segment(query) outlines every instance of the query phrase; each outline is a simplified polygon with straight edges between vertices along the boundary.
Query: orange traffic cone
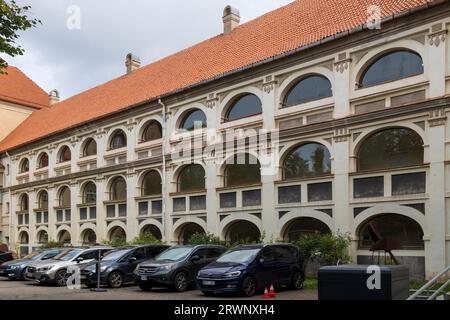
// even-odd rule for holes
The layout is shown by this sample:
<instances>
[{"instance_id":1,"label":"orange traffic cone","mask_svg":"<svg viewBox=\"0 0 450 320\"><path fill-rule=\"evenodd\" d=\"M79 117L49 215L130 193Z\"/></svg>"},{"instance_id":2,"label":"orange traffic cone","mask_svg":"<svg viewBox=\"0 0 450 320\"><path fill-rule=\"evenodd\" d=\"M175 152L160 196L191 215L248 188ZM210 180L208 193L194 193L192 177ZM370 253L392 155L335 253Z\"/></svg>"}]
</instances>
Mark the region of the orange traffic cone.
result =
<instances>
[{"instance_id":1,"label":"orange traffic cone","mask_svg":"<svg viewBox=\"0 0 450 320\"><path fill-rule=\"evenodd\" d=\"M269 297L272 298L276 298L276 293L274 289L274 285L272 283L270 287Z\"/></svg>"},{"instance_id":2,"label":"orange traffic cone","mask_svg":"<svg viewBox=\"0 0 450 320\"><path fill-rule=\"evenodd\" d=\"M269 299L270 297L269 292L267 287L266 286L263 297L265 299Z\"/></svg>"}]
</instances>

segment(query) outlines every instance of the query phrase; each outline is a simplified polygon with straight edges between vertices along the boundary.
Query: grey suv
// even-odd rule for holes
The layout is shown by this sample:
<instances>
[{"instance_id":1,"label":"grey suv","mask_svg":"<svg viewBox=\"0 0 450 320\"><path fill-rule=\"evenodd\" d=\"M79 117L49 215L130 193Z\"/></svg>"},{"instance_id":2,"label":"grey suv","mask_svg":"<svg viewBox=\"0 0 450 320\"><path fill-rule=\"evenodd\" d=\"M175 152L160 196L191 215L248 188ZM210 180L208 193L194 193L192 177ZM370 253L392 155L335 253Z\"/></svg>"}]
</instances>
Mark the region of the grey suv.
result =
<instances>
[{"instance_id":1,"label":"grey suv","mask_svg":"<svg viewBox=\"0 0 450 320\"><path fill-rule=\"evenodd\" d=\"M195 285L196 277L200 269L214 261L227 251L227 247L215 245L200 245L196 246L181 246L173 247L163 252L153 259L138 265L135 271L135 281L143 291L149 291L154 287L172 287L179 292L185 291L191 286Z\"/></svg>"}]
</instances>

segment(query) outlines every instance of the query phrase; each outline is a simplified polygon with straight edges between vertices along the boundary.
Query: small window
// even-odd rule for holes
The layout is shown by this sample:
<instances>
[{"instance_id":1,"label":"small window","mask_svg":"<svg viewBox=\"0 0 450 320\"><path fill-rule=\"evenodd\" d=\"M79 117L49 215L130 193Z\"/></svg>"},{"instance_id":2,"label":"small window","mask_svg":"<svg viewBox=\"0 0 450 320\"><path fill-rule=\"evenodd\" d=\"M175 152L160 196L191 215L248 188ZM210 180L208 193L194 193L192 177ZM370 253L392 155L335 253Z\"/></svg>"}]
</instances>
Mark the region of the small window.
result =
<instances>
[{"instance_id":1,"label":"small window","mask_svg":"<svg viewBox=\"0 0 450 320\"><path fill-rule=\"evenodd\" d=\"M110 200L113 201L126 201L127 197L127 192L126 181L121 177L119 177L114 179L113 183L111 184L110 195Z\"/></svg>"},{"instance_id":2,"label":"small window","mask_svg":"<svg viewBox=\"0 0 450 320\"><path fill-rule=\"evenodd\" d=\"M117 130L113 135L111 139L110 145L110 149L113 150L119 149L123 148L127 146L127 139L125 133L121 130Z\"/></svg>"},{"instance_id":3,"label":"small window","mask_svg":"<svg viewBox=\"0 0 450 320\"><path fill-rule=\"evenodd\" d=\"M184 167L179 175L178 180L178 186L179 192L186 192L201 191L205 189L205 169L200 165L195 164Z\"/></svg>"},{"instance_id":4,"label":"small window","mask_svg":"<svg viewBox=\"0 0 450 320\"><path fill-rule=\"evenodd\" d=\"M310 76L301 80L291 88L287 94L284 102L283 107L291 107L302 104L308 102L330 97L333 95L331 82L326 78L322 76L314 75L315 76Z\"/></svg>"},{"instance_id":5,"label":"small window","mask_svg":"<svg viewBox=\"0 0 450 320\"><path fill-rule=\"evenodd\" d=\"M307 178L328 175L331 173L331 156L327 148L321 144L313 143L309 143L296 148L288 155L284 162L284 179Z\"/></svg>"},{"instance_id":6,"label":"small window","mask_svg":"<svg viewBox=\"0 0 450 320\"><path fill-rule=\"evenodd\" d=\"M366 87L406 78L424 73L424 68L422 58L417 53L405 50L402 50L389 53L379 58L369 66L363 74L361 78L359 86L362 87Z\"/></svg>"},{"instance_id":7,"label":"small window","mask_svg":"<svg viewBox=\"0 0 450 320\"><path fill-rule=\"evenodd\" d=\"M64 208L70 208L71 206L71 195L70 190L68 187L64 187L60 190L59 197L59 207Z\"/></svg>"},{"instance_id":8,"label":"small window","mask_svg":"<svg viewBox=\"0 0 450 320\"><path fill-rule=\"evenodd\" d=\"M29 172L29 160L27 159L23 159L20 166L20 173L25 173Z\"/></svg>"},{"instance_id":9,"label":"small window","mask_svg":"<svg viewBox=\"0 0 450 320\"><path fill-rule=\"evenodd\" d=\"M23 194L20 199L20 211L24 212L29 210L29 198L27 194Z\"/></svg>"},{"instance_id":10,"label":"small window","mask_svg":"<svg viewBox=\"0 0 450 320\"><path fill-rule=\"evenodd\" d=\"M160 174L156 171L151 171L146 174L145 175L142 184L142 196L148 196L161 195L162 193L162 182Z\"/></svg>"},{"instance_id":11,"label":"small window","mask_svg":"<svg viewBox=\"0 0 450 320\"><path fill-rule=\"evenodd\" d=\"M232 103L231 107L229 108L225 118L226 118L226 122L234 121L240 119L260 114L262 114L262 104L260 99L256 96L252 94L249 94L242 96Z\"/></svg>"},{"instance_id":12,"label":"small window","mask_svg":"<svg viewBox=\"0 0 450 320\"><path fill-rule=\"evenodd\" d=\"M195 129L206 128L207 126L207 121L206 116L203 111L197 109L190 111L184 118L181 124L180 130L181 129L188 131L194 131Z\"/></svg>"},{"instance_id":13,"label":"small window","mask_svg":"<svg viewBox=\"0 0 450 320\"><path fill-rule=\"evenodd\" d=\"M47 168L49 164L49 160L48 155L47 153L43 153L39 156L38 161L38 169Z\"/></svg>"},{"instance_id":14,"label":"small window","mask_svg":"<svg viewBox=\"0 0 450 320\"><path fill-rule=\"evenodd\" d=\"M93 139L88 139L85 143L83 150L83 157L87 157L94 156L97 154L97 144L95 140Z\"/></svg>"},{"instance_id":15,"label":"small window","mask_svg":"<svg viewBox=\"0 0 450 320\"><path fill-rule=\"evenodd\" d=\"M38 209L48 209L48 193L46 191L42 191L39 193L38 202Z\"/></svg>"},{"instance_id":16,"label":"small window","mask_svg":"<svg viewBox=\"0 0 450 320\"><path fill-rule=\"evenodd\" d=\"M59 157L59 163L63 163L71 161L71 151L69 147L65 146L60 150Z\"/></svg>"},{"instance_id":17,"label":"small window","mask_svg":"<svg viewBox=\"0 0 450 320\"><path fill-rule=\"evenodd\" d=\"M83 193L83 204L95 204L97 199L97 192L95 183L91 182L88 182L84 188Z\"/></svg>"},{"instance_id":18,"label":"small window","mask_svg":"<svg viewBox=\"0 0 450 320\"><path fill-rule=\"evenodd\" d=\"M259 161L255 157L248 154L236 155L231 163L226 165L225 172L225 187L245 186L243 185L257 184L261 183L261 167Z\"/></svg>"},{"instance_id":19,"label":"small window","mask_svg":"<svg viewBox=\"0 0 450 320\"><path fill-rule=\"evenodd\" d=\"M162 128L159 122L153 120L148 123L145 127L143 131L141 139L142 139L142 142L147 142L161 139L162 137Z\"/></svg>"}]
</instances>

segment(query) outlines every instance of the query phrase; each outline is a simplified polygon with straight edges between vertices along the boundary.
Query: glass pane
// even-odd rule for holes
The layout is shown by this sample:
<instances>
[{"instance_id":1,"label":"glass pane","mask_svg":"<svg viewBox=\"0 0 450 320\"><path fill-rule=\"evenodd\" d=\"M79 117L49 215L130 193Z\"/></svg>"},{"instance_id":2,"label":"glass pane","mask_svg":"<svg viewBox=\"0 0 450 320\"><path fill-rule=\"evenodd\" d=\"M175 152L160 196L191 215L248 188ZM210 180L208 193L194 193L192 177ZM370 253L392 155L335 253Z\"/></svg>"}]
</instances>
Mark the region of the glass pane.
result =
<instances>
[{"instance_id":1,"label":"glass pane","mask_svg":"<svg viewBox=\"0 0 450 320\"><path fill-rule=\"evenodd\" d=\"M149 171L145 176L143 180L143 184L142 188L143 192L142 196L162 195L162 182L160 174L156 171Z\"/></svg>"},{"instance_id":2,"label":"glass pane","mask_svg":"<svg viewBox=\"0 0 450 320\"><path fill-rule=\"evenodd\" d=\"M139 215L148 215L148 202L139 202L138 207L138 211Z\"/></svg>"},{"instance_id":3,"label":"glass pane","mask_svg":"<svg viewBox=\"0 0 450 320\"><path fill-rule=\"evenodd\" d=\"M158 121L151 121L145 128L143 132L142 139L145 142L157 140L162 138L162 128Z\"/></svg>"},{"instance_id":4,"label":"glass pane","mask_svg":"<svg viewBox=\"0 0 450 320\"><path fill-rule=\"evenodd\" d=\"M397 196L401 195L418 194L422 194L426 193L426 175L423 171L422 173L417 173L398 175L392 175L392 195Z\"/></svg>"},{"instance_id":5,"label":"glass pane","mask_svg":"<svg viewBox=\"0 0 450 320\"><path fill-rule=\"evenodd\" d=\"M48 155L45 153L44 153L40 156L39 161L38 169L39 168L44 168L48 167L49 161Z\"/></svg>"},{"instance_id":6,"label":"glass pane","mask_svg":"<svg viewBox=\"0 0 450 320\"><path fill-rule=\"evenodd\" d=\"M224 193L220 194L220 207L223 208L234 208L237 206L236 201L236 192L231 192L233 193Z\"/></svg>"},{"instance_id":7,"label":"glass pane","mask_svg":"<svg viewBox=\"0 0 450 320\"><path fill-rule=\"evenodd\" d=\"M61 149L60 154L59 162L62 163L67 162L71 160L71 150L66 146Z\"/></svg>"},{"instance_id":8,"label":"glass pane","mask_svg":"<svg viewBox=\"0 0 450 320\"><path fill-rule=\"evenodd\" d=\"M261 167L259 163L256 158L248 154L243 155L237 155L230 161L233 163L227 162L225 173L226 187L243 186L251 184L256 184L261 182Z\"/></svg>"},{"instance_id":9,"label":"glass pane","mask_svg":"<svg viewBox=\"0 0 450 320\"><path fill-rule=\"evenodd\" d=\"M40 224L41 222L42 224L42 214L41 212L37 212L36 215L36 223Z\"/></svg>"},{"instance_id":10,"label":"glass pane","mask_svg":"<svg viewBox=\"0 0 450 320\"><path fill-rule=\"evenodd\" d=\"M308 200L309 202L322 201L327 201L332 200L332 184L330 181L329 183L309 184L308 187Z\"/></svg>"},{"instance_id":11,"label":"glass pane","mask_svg":"<svg viewBox=\"0 0 450 320\"><path fill-rule=\"evenodd\" d=\"M24 219L23 215L18 215L18 225L23 225Z\"/></svg>"},{"instance_id":12,"label":"glass pane","mask_svg":"<svg viewBox=\"0 0 450 320\"><path fill-rule=\"evenodd\" d=\"M162 213L162 201L160 200L155 200L157 201L152 201L152 214L158 214Z\"/></svg>"},{"instance_id":13,"label":"glass pane","mask_svg":"<svg viewBox=\"0 0 450 320\"><path fill-rule=\"evenodd\" d=\"M370 66L362 77L361 86L364 87L378 84L401 79L420 74L424 72L423 62L421 57L415 53L407 51L399 51L390 53L382 57L376 61Z\"/></svg>"},{"instance_id":14,"label":"glass pane","mask_svg":"<svg viewBox=\"0 0 450 320\"><path fill-rule=\"evenodd\" d=\"M189 165L182 170L179 176L179 192L185 192L200 191L205 189L205 171L201 165Z\"/></svg>"},{"instance_id":15,"label":"glass pane","mask_svg":"<svg viewBox=\"0 0 450 320\"><path fill-rule=\"evenodd\" d=\"M183 196L183 198L174 198L173 201L173 211L176 212L185 212L186 210L186 200Z\"/></svg>"},{"instance_id":16,"label":"glass pane","mask_svg":"<svg viewBox=\"0 0 450 320\"><path fill-rule=\"evenodd\" d=\"M115 216L115 205L108 205L107 208L107 218L114 218Z\"/></svg>"},{"instance_id":17,"label":"glass pane","mask_svg":"<svg viewBox=\"0 0 450 320\"><path fill-rule=\"evenodd\" d=\"M331 173L331 157L327 148L321 144L311 143L300 146L289 154L284 163L284 179L304 178L320 176L326 175Z\"/></svg>"},{"instance_id":18,"label":"glass pane","mask_svg":"<svg viewBox=\"0 0 450 320\"><path fill-rule=\"evenodd\" d=\"M281 204L296 203L300 203L301 201L301 188L300 184L295 186L279 187L278 190L278 203Z\"/></svg>"},{"instance_id":19,"label":"glass pane","mask_svg":"<svg viewBox=\"0 0 450 320\"><path fill-rule=\"evenodd\" d=\"M190 210L192 211L201 210L205 210L206 208L206 196L194 196L190 197Z\"/></svg>"},{"instance_id":20,"label":"glass pane","mask_svg":"<svg viewBox=\"0 0 450 320\"><path fill-rule=\"evenodd\" d=\"M127 198L126 182L123 178L119 177L120 178L116 178L112 184L111 189L111 200L113 201L117 201L126 200Z\"/></svg>"},{"instance_id":21,"label":"glass pane","mask_svg":"<svg viewBox=\"0 0 450 320\"><path fill-rule=\"evenodd\" d=\"M358 199L359 198L384 197L384 177L370 177L372 178L354 179L354 198Z\"/></svg>"},{"instance_id":22,"label":"glass pane","mask_svg":"<svg viewBox=\"0 0 450 320\"><path fill-rule=\"evenodd\" d=\"M72 210L69 209L65 210L65 221L71 221L71 211Z\"/></svg>"},{"instance_id":23,"label":"glass pane","mask_svg":"<svg viewBox=\"0 0 450 320\"><path fill-rule=\"evenodd\" d=\"M63 220L63 211L61 210L57 210L56 215L57 213L57 222L62 222Z\"/></svg>"},{"instance_id":24,"label":"glass pane","mask_svg":"<svg viewBox=\"0 0 450 320\"><path fill-rule=\"evenodd\" d=\"M125 204L119 204L118 207L119 213L119 217L126 217L127 215L127 205Z\"/></svg>"},{"instance_id":25,"label":"glass pane","mask_svg":"<svg viewBox=\"0 0 450 320\"><path fill-rule=\"evenodd\" d=\"M44 212L44 223L48 223L48 212Z\"/></svg>"},{"instance_id":26,"label":"glass pane","mask_svg":"<svg viewBox=\"0 0 450 320\"><path fill-rule=\"evenodd\" d=\"M87 208L80 208L80 220L87 220Z\"/></svg>"},{"instance_id":27,"label":"glass pane","mask_svg":"<svg viewBox=\"0 0 450 320\"><path fill-rule=\"evenodd\" d=\"M263 113L262 112L262 104L259 98L253 94L249 94L239 98L230 108L227 115L227 121L232 121L243 118Z\"/></svg>"},{"instance_id":28,"label":"glass pane","mask_svg":"<svg viewBox=\"0 0 450 320\"><path fill-rule=\"evenodd\" d=\"M284 107L290 107L302 104L307 102L321 99L332 96L332 87L330 81L324 77L320 76L311 76L302 80L293 87L288 93L284 103Z\"/></svg>"},{"instance_id":29,"label":"glass pane","mask_svg":"<svg viewBox=\"0 0 450 320\"><path fill-rule=\"evenodd\" d=\"M412 130L403 128L398 128L381 131L371 136L362 144L359 153L359 171L388 169L415 166L423 164L424 153L423 142L420 136Z\"/></svg>"},{"instance_id":30,"label":"glass pane","mask_svg":"<svg viewBox=\"0 0 450 320\"><path fill-rule=\"evenodd\" d=\"M91 220L95 220L96 218L96 207L90 207L89 210L89 215Z\"/></svg>"},{"instance_id":31,"label":"glass pane","mask_svg":"<svg viewBox=\"0 0 450 320\"><path fill-rule=\"evenodd\" d=\"M206 128L207 125L207 121L206 116L203 111L199 110L193 110L185 116L184 120L181 126L181 129L183 129L187 131L192 131L195 129Z\"/></svg>"},{"instance_id":32,"label":"glass pane","mask_svg":"<svg viewBox=\"0 0 450 320\"><path fill-rule=\"evenodd\" d=\"M29 172L29 161L28 159L24 159L22 162L20 169L20 173L24 173Z\"/></svg>"},{"instance_id":33,"label":"glass pane","mask_svg":"<svg viewBox=\"0 0 450 320\"><path fill-rule=\"evenodd\" d=\"M27 226L29 223L29 214L25 214L24 217L25 221L24 222Z\"/></svg>"},{"instance_id":34,"label":"glass pane","mask_svg":"<svg viewBox=\"0 0 450 320\"><path fill-rule=\"evenodd\" d=\"M125 134L122 130L118 130L113 136L111 140L110 147L112 150L118 149L126 147L127 143L127 139Z\"/></svg>"},{"instance_id":35,"label":"glass pane","mask_svg":"<svg viewBox=\"0 0 450 320\"><path fill-rule=\"evenodd\" d=\"M86 204L96 203L97 197L96 191L96 186L93 182L89 182L85 187L84 192L83 203Z\"/></svg>"},{"instance_id":36,"label":"glass pane","mask_svg":"<svg viewBox=\"0 0 450 320\"><path fill-rule=\"evenodd\" d=\"M97 153L97 145L95 140L94 139L90 139L86 142L83 154L85 157L92 156L96 155Z\"/></svg>"},{"instance_id":37,"label":"glass pane","mask_svg":"<svg viewBox=\"0 0 450 320\"><path fill-rule=\"evenodd\" d=\"M256 206L260 206L261 204L261 190L257 189L259 190L243 191L242 193L242 197L243 207Z\"/></svg>"},{"instance_id":38,"label":"glass pane","mask_svg":"<svg viewBox=\"0 0 450 320\"><path fill-rule=\"evenodd\" d=\"M63 187L60 192L59 202L59 206L63 208L66 208L71 206L71 196L70 189L67 187Z\"/></svg>"},{"instance_id":39,"label":"glass pane","mask_svg":"<svg viewBox=\"0 0 450 320\"><path fill-rule=\"evenodd\" d=\"M39 194L39 198L38 209L48 209L48 193L45 191L44 191Z\"/></svg>"}]
</instances>

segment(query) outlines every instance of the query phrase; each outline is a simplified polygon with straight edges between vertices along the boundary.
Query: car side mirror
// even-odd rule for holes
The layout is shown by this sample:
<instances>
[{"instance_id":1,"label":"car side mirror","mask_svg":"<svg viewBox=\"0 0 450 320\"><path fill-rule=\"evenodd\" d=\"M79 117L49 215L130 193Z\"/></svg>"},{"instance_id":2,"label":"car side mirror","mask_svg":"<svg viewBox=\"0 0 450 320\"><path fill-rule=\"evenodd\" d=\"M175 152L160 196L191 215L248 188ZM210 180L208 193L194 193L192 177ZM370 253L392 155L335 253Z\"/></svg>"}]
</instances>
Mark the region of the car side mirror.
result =
<instances>
[{"instance_id":1,"label":"car side mirror","mask_svg":"<svg viewBox=\"0 0 450 320\"><path fill-rule=\"evenodd\" d=\"M133 263L137 261L137 258L135 257L130 257L129 260L130 263Z\"/></svg>"},{"instance_id":2,"label":"car side mirror","mask_svg":"<svg viewBox=\"0 0 450 320\"><path fill-rule=\"evenodd\" d=\"M80 263L85 260L83 259L85 258L79 257L75 260L77 263Z\"/></svg>"},{"instance_id":3,"label":"car side mirror","mask_svg":"<svg viewBox=\"0 0 450 320\"><path fill-rule=\"evenodd\" d=\"M198 262L200 260L200 256L196 255L192 256L190 260L193 262Z\"/></svg>"}]
</instances>

